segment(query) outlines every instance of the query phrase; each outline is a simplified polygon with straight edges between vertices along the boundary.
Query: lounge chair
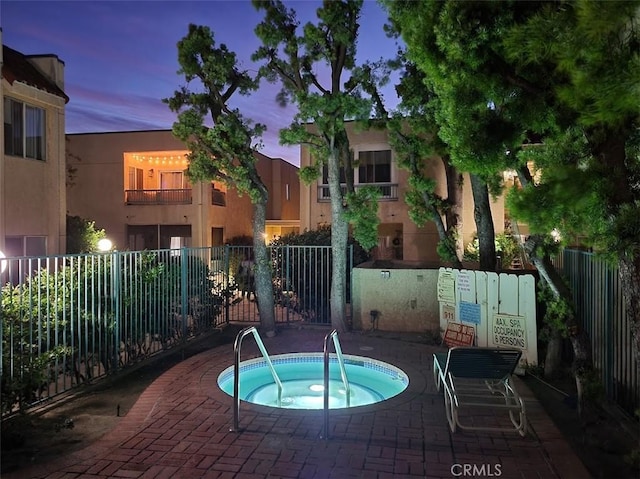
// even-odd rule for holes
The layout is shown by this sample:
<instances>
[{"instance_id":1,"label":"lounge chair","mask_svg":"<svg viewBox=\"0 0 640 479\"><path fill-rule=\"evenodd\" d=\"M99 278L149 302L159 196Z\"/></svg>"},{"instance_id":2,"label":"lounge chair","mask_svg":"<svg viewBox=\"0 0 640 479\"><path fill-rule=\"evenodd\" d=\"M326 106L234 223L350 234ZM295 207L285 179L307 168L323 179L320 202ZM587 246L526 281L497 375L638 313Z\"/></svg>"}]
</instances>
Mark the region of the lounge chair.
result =
<instances>
[{"instance_id":1,"label":"lounge chair","mask_svg":"<svg viewBox=\"0 0 640 479\"><path fill-rule=\"evenodd\" d=\"M455 347L444 353L434 353L434 379L438 392L443 386L446 413L451 431L455 433L457 426L461 429L495 431L515 430L523 437L526 433L526 416L524 402L517 392L512 381L514 371L519 362L522 352L515 349L502 349L483 347ZM508 427L465 424L460 423L459 411L464 408L487 408L495 410L507 410L513 426Z\"/></svg>"}]
</instances>

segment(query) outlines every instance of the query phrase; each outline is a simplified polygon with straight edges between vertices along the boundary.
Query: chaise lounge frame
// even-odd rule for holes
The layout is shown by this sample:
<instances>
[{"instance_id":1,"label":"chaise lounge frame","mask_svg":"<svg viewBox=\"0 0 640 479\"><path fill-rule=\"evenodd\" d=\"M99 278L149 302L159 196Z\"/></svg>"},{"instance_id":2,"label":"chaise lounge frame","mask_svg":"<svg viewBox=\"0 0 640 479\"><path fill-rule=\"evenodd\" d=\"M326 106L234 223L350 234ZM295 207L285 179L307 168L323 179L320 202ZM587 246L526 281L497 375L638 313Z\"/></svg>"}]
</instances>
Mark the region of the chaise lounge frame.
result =
<instances>
[{"instance_id":1,"label":"chaise lounge frame","mask_svg":"<svg viewBox=\"0 0 640 479\"><path fill-rule=\"evenodd\" d=\"M443 387L446 414L451 431L455 432L457 428L469 430L500 431L517 431L521 436L525 436L527 427L525 406L512 381L514 372L521 358L522 352L516 349L503 349L484 347L453 347L447 352L433 354L433 368L435 384L438 391ZM497 410L507 410L513 427L478 426L460 423L459 411L464 408L487 408Z\"/></svg>"}]
</instances>

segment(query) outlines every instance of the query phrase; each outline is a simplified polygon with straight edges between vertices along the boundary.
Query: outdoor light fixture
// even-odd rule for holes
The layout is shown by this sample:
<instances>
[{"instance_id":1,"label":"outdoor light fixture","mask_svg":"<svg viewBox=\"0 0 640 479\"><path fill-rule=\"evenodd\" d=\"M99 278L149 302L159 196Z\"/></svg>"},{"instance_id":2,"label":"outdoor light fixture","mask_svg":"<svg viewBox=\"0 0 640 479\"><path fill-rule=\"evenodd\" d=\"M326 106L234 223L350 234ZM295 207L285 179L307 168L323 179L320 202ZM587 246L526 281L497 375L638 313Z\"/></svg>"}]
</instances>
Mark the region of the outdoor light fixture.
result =
<instances>
[{"instance_id":1,"label":"outdoor light fixture","mask_svg":"<svg viewBox=\"0 0 640 479\"><path fill-rule=\"evenodd\" d=\"M113 245L112 241L107 238L103 238L98 241L97 246L99 251L103 252L107 252L111 250L113 246Z\"/></svg>"}]
</instances>

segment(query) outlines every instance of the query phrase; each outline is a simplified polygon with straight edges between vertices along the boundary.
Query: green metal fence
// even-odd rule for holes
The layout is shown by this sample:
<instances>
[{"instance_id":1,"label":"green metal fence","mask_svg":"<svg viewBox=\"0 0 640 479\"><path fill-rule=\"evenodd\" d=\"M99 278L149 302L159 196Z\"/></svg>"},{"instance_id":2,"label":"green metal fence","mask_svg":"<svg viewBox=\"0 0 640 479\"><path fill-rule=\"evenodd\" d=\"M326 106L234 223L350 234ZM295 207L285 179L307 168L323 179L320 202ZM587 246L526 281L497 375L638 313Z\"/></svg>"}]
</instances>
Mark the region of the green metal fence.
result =
<instances>
[{"instance_id":1,"label":"green metal fence","mask_svg":"<svg viewBox=\"0 0 640 479\"><path fill-rule=\"evenodd\" d=\"M217 282L212 267L211 249L205 248L143 252L115 252L102 254L20 258L8 258L0 261L0 279L2 283L0 318L2 329L0 378L2 383L2 413L7 414L18 408L31 406L78 386L114 373L156 354L182 344L190 339L223 323L224 283Z\"/></svg>"},{"instance_id":2,"label":"green metal fence","mask_svg":"<svg viewBox=\"0 0 640 479\"><path fill-rule=\"evenodd\" d=\"M568 280L573 294L578 316L582 321L591 342L594 365L600 373L607 397L632 415L640 406L640 381L638 375L638 368L632 345L630 321L623 305L623 295L617 270L592 253L574 250L564 250L562 255L554 262Z\"/></svg>"},{"instance_id":3,"label":"green metal fence","mask_svg":"<svg viewBox=\"0 0 640 479\"><path fill-rule=\"evenodd\" d=\"M259 322L257 305L252 289L249 272L239 270L243 262L251 262L254 248L241 246L222 247L20 258L0 259L0 318L2 339L0 343L0 379L2 390L2 415L10 414L20 408L30 407L84 384L98 380L169 349L181 346L194 337L230 322ZM278 323L302 322L330 324L331 247L327 246L281 246L268 249L272 266L276 319ZM351 274L352 256L350 252L347 276ZM347 299L351 288L348 280Z\"/></svg>"}]
</instances>

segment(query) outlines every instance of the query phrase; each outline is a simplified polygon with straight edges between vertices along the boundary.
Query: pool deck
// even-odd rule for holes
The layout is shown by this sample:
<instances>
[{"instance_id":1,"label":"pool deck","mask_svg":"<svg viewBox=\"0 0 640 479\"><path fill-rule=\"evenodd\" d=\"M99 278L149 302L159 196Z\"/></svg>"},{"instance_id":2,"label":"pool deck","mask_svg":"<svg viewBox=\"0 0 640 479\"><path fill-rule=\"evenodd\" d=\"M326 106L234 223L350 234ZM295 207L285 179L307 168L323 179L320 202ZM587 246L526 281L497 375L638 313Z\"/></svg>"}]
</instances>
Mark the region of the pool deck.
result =
<instances>
[{"instance_id":1,"label":"pool deck","mask_svg":"<svg viewBox=\"0 0 640 479\"><path fill-rule=\"evenodd\" d=\"M392 363L407 372L411 381L405 392L382 403L355 408L348 413L333 409L329 415L329 439L323 439L324 411L281 410L242 402L239 416L240 432L233 432L233 400L215 385L218 374L233 363L233 344L222 345L189 358L167 371L145 390L133 407L114 429L86 448L46 464L4 475L5 479L26 478L163 478L172 479L205 478L245 479L276 478L342 479L353 478L448 478L456 477L551 478L582 479L591 476L523 382L517 381L518 390L525 399L529 425L527 436L523 438L514 432L449 432L442 394L436 391L432 375L432 353L444 349L415 342L387 338L377 334L353 332L339 335L343 353L366 356ZM321 352L327 329L284 328L273 338L262 338L269 354L297 352ZM257 357L258 350L252 337L246 337L242 346L242 359ZM488 425L501 423L503 418L484 411L471 419Z\"/></svg>"}]
</instances>

